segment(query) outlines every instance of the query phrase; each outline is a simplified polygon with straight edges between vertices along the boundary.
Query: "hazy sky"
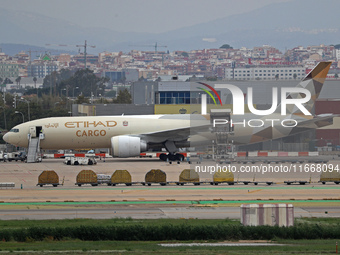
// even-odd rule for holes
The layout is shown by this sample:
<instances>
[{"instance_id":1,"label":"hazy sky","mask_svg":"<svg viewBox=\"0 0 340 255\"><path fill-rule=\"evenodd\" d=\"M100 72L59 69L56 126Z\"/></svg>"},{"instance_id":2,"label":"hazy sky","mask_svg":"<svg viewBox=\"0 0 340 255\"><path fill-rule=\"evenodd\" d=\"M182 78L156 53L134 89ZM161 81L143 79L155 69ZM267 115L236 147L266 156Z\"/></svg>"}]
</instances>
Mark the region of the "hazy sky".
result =
<instances>
[{"instance_id":1,"label":"hazy sky","mask_svg":"<svg viewBox=\"0 0 340 255\"><path fill-rule=\"evenodd\" d=\"M46 16L68 20L79 25L95 27L104 27L119 31L148 32L158 33L213 20L235 14L247 12L264 6L273 3L286 2L291 0L0 0L0 8L15 10L22 10L42 14Z\"/></svg>"}]
</instances>

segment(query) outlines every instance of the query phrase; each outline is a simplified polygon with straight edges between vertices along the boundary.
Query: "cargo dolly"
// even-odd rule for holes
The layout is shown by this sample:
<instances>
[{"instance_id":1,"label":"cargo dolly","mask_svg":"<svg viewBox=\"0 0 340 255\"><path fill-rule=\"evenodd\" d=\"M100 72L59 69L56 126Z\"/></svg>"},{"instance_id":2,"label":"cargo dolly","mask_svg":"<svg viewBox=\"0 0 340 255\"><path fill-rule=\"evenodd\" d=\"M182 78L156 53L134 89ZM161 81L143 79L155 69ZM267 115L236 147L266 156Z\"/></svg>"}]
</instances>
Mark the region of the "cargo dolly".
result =
<instances>
[{"instance_id":1,"label":"cargo dolly","mask_svg":"<svg viewBox=\"0 0 340 255\"><path fill-rule=\"evenodd\" d=\"M285 182L288 186L289 185L297 183L301 185L304 185L310 182L308 181L284 181L284 184Z\"/></svg>"},{"instance_id":2,"label":"cargo dolly","mask_svg":"<svg viewBox=\"0 0 340 255\"><path fill-rule=\"evenodd\" d=\"M330 180L326 181L318 181L319 183L326 184L328 182L333 183L333 182L338 185L339 183L340 185L340 181L335 181Z\"/></svg>"},{"instance_id":3,"label":"cargo dolly","mask_svg":"<svg viewBox=\"0 0 340 255\"><path fill-rule=\"evenodd\" d=\"M238 183L244 183L242 184L247 185L253 183L254 185L263 184L271 185L275 184L274 182L270 181L261 181L263 182L257 181L238 181Z\"/></svg>"}]
</instances>

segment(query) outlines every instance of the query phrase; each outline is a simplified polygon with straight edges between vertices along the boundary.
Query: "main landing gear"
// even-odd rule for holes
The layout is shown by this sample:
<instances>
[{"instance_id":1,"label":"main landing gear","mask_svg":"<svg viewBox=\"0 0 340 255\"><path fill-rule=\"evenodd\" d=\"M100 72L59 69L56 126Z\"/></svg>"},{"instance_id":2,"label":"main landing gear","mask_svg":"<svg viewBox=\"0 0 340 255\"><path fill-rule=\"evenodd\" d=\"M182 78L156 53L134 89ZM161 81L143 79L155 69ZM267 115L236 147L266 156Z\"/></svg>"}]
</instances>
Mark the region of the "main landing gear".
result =
<instances>
[{"instance_id":1,"label":"main landing gear","mask_svg":"<svg viewBox=\"0 0 340 255\"><path fill-rule=\"evenodd\" d=\"M183 161L185 157L181 154L176 154L177 149L175 145L174 141L166 141L164 144L164 145L166 149L169 153L167 154L163 153L159 155L160 160L165 161Z\"/></svg>"},{"instance_id":2,"label":"main landing gear","mask_svg":"<svg viewBox=\"0 0 340 255\"><path fill-rule=\"evenodd\" d=\"M184 156L181 154L169 154L171 153L167 154L163 153L161 154L160 154L159 158L161 159L159 160L166 161L182 161L184 160Z\"/></svg>"}]
</instances>

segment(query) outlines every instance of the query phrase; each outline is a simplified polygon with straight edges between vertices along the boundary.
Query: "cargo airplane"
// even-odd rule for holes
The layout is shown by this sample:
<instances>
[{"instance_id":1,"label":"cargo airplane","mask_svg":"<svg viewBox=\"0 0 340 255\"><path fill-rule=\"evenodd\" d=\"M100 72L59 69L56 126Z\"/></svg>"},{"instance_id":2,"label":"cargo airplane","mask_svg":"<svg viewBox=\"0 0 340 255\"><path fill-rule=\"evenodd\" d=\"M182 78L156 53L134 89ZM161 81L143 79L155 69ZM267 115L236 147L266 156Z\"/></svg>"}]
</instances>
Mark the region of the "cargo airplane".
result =
<instances>
[{"instance_id":1,"label":"cargo airplane","mask_svg":"<svg viewBox=\"0 0 340 255\"><path fill-rule=\"evenodd\" d=\"M210 144L214 138L212 132L212 123L209 115L189 114L175 114L173 115L150 115L128 116L94 116L72 117L60 117L46 118L30 121L16 126L4 135L3 139L8 143L22 147L28 147L31 138L40 137L40 149L71 149L94 148L110 148L110 152L113 157L128 157L139 156L141 152L154 148L165 148L169 154L162 153L160 157L161 160L182 160L183 156L177 153L179 148L190 147L205 144ZM286 114L274 112L266 116L260 116L249 112L241 115L231 114L234 129L233 140L234 144L246 144L284 137L304 131L332 124L333 116L320 116L304 115L301 111L301 104L299 105L287 105ZM315 101L319 95L331 64L331 62L320 62L296 87L310 93L310 100L302 105L306 111L312 111ZM286 98L302 99L307 97L301 93L287 92ZM226 120L217 120L216 125L225 124Z\"/></svg>"}]
</instances>

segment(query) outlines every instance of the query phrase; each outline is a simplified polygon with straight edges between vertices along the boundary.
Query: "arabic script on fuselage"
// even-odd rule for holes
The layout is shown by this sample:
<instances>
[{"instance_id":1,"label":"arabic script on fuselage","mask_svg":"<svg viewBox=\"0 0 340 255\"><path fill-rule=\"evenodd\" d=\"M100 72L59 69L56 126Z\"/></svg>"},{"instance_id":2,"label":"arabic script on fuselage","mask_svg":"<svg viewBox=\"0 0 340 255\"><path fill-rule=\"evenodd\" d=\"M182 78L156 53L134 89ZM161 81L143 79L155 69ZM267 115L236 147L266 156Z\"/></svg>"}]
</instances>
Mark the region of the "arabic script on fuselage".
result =
<instances>
[{"instance_id":1,"label":"arabic script on fuselage","mask_svg":"<svg viewBox=\"0 0 340 255\"><path fill-rule=\"evenodd\" d=\"M44 125L46 129L47 128L58 128L59 124L60 123L50 123L46 125Z\"/></svg>"}]
</instances>

